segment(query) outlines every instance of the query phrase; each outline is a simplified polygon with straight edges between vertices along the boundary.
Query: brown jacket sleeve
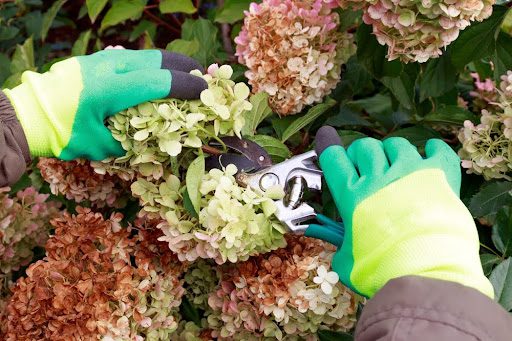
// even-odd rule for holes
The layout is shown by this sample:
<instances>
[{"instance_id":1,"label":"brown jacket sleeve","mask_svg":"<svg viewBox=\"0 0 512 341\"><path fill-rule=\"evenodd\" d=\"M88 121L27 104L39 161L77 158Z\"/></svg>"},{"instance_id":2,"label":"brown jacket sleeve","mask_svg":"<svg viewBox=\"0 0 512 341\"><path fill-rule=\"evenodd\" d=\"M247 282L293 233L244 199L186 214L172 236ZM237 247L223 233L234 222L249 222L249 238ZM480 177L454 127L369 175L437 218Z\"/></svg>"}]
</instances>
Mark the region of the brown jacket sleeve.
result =
<instances>
[{"instance_id":1,"label":"brown jacket sleeve","mask_svg":"<svg viewBox=\"0 0 512 341\"><path fill-rule=\"evenodd\" d=\"M408 276L389 281L366 305L356 328L356 341L428 341L466 341L470 340L491 341L512 341L512 317L498 304L476 290L456 283L413 276Z\"/></svg>"},{"instance_id":2,"label":"brown jacket sleeve","mask_svg":"<svg viewBox=\"0 0 512 341\"><path fill-rule=\"evenodd\" d=\"M30 157L28 145L24 132L17 118L13 107L8 99L2 91L0 91L0 187L13 185L21 176L26 171L26 164L30 162Z\"/></svg>"}]
</instances>

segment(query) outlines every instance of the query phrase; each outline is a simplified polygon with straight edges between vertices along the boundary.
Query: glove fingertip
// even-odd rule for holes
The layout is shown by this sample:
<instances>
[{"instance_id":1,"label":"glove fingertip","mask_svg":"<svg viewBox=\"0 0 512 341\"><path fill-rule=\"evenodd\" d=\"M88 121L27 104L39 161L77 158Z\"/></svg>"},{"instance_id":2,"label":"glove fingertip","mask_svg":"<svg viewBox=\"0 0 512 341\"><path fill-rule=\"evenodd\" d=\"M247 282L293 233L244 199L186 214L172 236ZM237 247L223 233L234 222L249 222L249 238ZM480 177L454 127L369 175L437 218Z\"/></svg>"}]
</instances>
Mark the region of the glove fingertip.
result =
<instances>
[{"instance_id":1,"label":"glove fingertip","mask_svg":"<svg viewBox=\"0 0 512 341\"><path fill-rule=\"evenodd\" d=\"M333 145L337 145L342 146L341 139L337 132L333 127L329 126L322 126L318 131L315 138L315 150L318 156L320 156L324 150Z\"/></svg>"},{"instance_id":2,"label":"glove fingertip","mask_svg":"<svg viewBox=\"0 0 512 341\"><path fill-rule=\"evenodd\" d=\"M181 71L171 70L172 80L170 92L168 97L183 99L187 100L194 99L199 99L201 92L208 88L208 83L203 79L199 77Z\"/></svg>"},{"instance_id":3,"label":"glove fingertip","mask_svg":"<svg viewBox=\"0 0 512 341\"><path fill-rule=\"evenodd\" d=\"M194 59L190 57L177 53L162 50L162 62L161 69L175 70L185 72L189 72L193 70L199 70L204 74L204 69L200 63Z\"/></svg>"}]
</instances>

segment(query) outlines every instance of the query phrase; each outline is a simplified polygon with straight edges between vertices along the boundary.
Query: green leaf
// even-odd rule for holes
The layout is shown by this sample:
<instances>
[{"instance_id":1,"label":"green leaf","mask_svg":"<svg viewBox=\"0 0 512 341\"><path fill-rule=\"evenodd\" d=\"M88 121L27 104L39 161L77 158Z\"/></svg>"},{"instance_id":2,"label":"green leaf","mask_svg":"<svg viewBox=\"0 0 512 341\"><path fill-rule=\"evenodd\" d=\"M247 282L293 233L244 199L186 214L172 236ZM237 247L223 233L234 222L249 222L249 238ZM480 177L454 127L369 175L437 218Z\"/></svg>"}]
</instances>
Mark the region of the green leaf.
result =
<instances>
[{"instance_id":1,"label":"green leaf","mask_svg":"<svg viewBox=\"0 0 512 341\"><path fill-rule=\"evenodd\" d=\"M357 111L353 110L347 105L341 105L339 113L334 116L329 117L325 122L325 124L335 127L350 126L371 126L371 123L364 118L363 118L361 113Z\"/></svg>"},{"instance_id":2,"label":"green leaf","mask_svg":"<svg viewBox=\"0 0 512 341\"><path fill-rule=\"evenodd\" d=\"M218 33L218 29L211 21L204 19L193 20L187 19L182 27L182 39L190 41L196 40L199 44L200 50L192 56L196 59L204 66L212 64L215 60L216 54L220 47L218 40L217 42Z\"/></svg>"},{"instance_id":3,"label":"green leaf","mask_svg":"<svg viewBox=\"0 0 512 341\"><path fill-rule=\"evenodd\" d=\"M201 152L200 154L190 165L187 171L186 176L186 184L187 192L189 196L191 202L196 212L200 212L200 203L201 195L199 191L201 181L203 176L205 172L205 160L204 156Z\"/></svg>"},{"instance_id":4,"label":"green leaf","mask_svg":"<svg viewBox=\"0 0 512 341\"><path fill-rule=\"evenodd\" d=\"M194 6L192 0L161 0L159 7L161 13L182 13L191 14L196 12L198 10Z\"/></svg>"},{"instance_id":5,"label":"green leaf","mask_svg":"<svg viewBox=\"0 0 512 341\"><path fill-rule=\"evenodd\" d=\"M439 124L458 125L462 126L465 120L475 121L476 117L474 114L467 110L456 105L445 105L440 107L434 112L430 113L424 117L423 121L425 122Z\"/></svg>"},{"instance_id":6,"label":"green leaf","mask_svg":"<svg viewBox=\"0 0 512 341\"><path fill-rule=\"evenodd\" d=\"M348 30L351 28L355 27L359 24L360 24L362 16L362 10L355 10L351 8L347 8L342 10L338 12L340 17L340 24L339 31L343 32Z\"/></svg>"},{"instance_id":7,"label":"green leaf","mask_svg":"<svg viewBox=\"0 0 512 341\"><path fill-rule=\"evenodd\" d=\"M215 18L215 22L232 24L244 18L244 11L249 9L249 6L252 0L226 0L223 7L218 10Z\"/></svg>"},{"instance_id":8,"label":"green leaf","mask_svg":"<svg viewBox=\"0 0 512 341\"><path fill-rule=\"evenodd\" d=\"M129 19L137 17L141 15L148 0L114 0L111 8L107 12L101 23L101 31L108 27L116 25Z\"/></svg>"},{"instance_id":9,"label":"green leaf","mask_svg":"<svg viewBox=\"0 0 512 341\"><path fill-rule=\"evenodd\" d=\"M351 335L347 333L330 331L325 330L321 330L319 331L318 332L318 336L320 340L321 341L353 341L354 337Z\"/></svg>"},{"instance_id":10,"label":"green leaf","mask_svg":"<svg viewBox=\"0 0 512 341\"><path fill-rule=\"evenodd\" d=\"M504 207L497 213L495 222L492 229L492 238L493 242L496 247L503 255L503 257L507 257L512 256L512 217L510 214L510 207Z\"/></svg>"},{"instance_id":11,"label":"green leaf","mask_svg":"<svg viewBox=\"0 0 512 341\"><path fill-rule=\"evenodd\" d=\"M0 84L4 84L3 83L11 74L10 68L11 66L11 62L7 55L2 53L0 53Z\"/></svg>"},{"instance_id":12,"label":"green leaf","mask_svg":"<svg viewBox=\"0 0 512 341\"><path fill-rule=\"evenodd\" d=\"M188 300L186 296L183 296L182 301L182 302L179 308L181 316L182 316L185 321L191 321L195 323L196 325L201 326L201 315L199 312L198 308Z\"/></svg>"},{"instance_id":13,"label":"green leaf","mask_svg":"<svg viewBox=\"0 0 512 341\"><path fill-rule=\"evenodd\" d=\"M4 82L2 85L2 88L11 89L12 89L21 83L21 77L22 73L20 72L18 73L14 73L9 76Z\"/></svg>"},{"instance_id":14,"label":"green leaf","mask_svg":"<svg viewBox=\"0 0 512 341\"><path fill-rule=\"evenodd\" d=\"M166 50L173 52L179 53L190 57L194 55L199 51L200 47L199 42L195 39L191 41L180 39L176 39L171 42L167 45Z\"/></svg>"},{"instance_id":15,"label":"green leaf","mask_svg":"<svg viewBox=\"0 0 512 341\"><path fill-rule=\"evenodd\" d=\"M351 90L352 94L348 91L344 91L344 95L349 92L347 98L349 98L364 91L366 88L371 87L371 83L372 77L366 70L357 60L356 56L351 56L346 65L346 71L344 71L340 86L343 88L343 86L347 87Z\"/></svg>"},{"instance_id":16,"label":"green leaf","mask_svg":"<svg viewBox=\"0 0 512 341\"><path fill-rule=\"evenodd\" d=\"M256 135L254 136L247 136L247 140L248 139L256 143L266 150L271 157L274 162L280 162L290 157L291 153L286 145L277 139L273 137L265 135Z\"/></svg>"},{"instance_id":17,"label":"green leaf","mask_svg":"<svg viewBox=\"0 0 512 341\"><path fill-rule=\"evenodd\" d=\"M145 31L143 35L143 49L155 49L156 47L150 34L148 31Z\"/></svg>"},{"instance_id":18,"label":"green leaf","mask_svg":"<svg viewBox=\"0 0 512 341\"><path fill-rule=\"evenodd\" d=\"M30 70L35 71L36 69L34 55L34 46L32 38L28 38L23 45L17 45L16 49L11 62L11 71L13 74L18 73L22 73L23 71Z\"/></svg>"},{"instance_id":19,"label":"green leaf","mask_svg":"<svg viewBox=\"0 0 512 341\"><path fill-rule=\"evenodd\" d=\"M386 51L387 47L380 45L372 32L371 26L363 24L358 27L356 40L358 48L357 51L357 56L359 61L374 77L379 78L386 76L393 77L399 76L402 70L402 64L397 60L390 62L386 59L387 52Z\"/></svg>"},{"instance_id":20,"label":"green leaf","mask_svg":"<svg viewBox=\"0 0 512 341\"><path fill-rule=\"evenodd\" d=\"M274 130L276 134L276 135L280 140L282 137L284 132L290 125L292 123L297 119L297 117L291 116L287 116L285 117L279 117L271 119L272 127Z\"/></svg>"},{"instance_id":21,"label":"green leaf","mask_svg":"<svg viewBox=\"0 0 512 341\"><path fill-rule=\"evenodd\" d=\"M432 129L426 127L420 126L415 126L397 130L387 136L390 137L397 136L406 138L410 142L414 145L418 147L423 147L429 139L434 138L439 138L440 136L438 132Z\"/></svg>"},{"instance_id":22,"label":"green leaf","mask_svg":"<svg viewBox=\"0 0 512 341\"><path fill-rule=\"evenodd\" d=\"M502 32L501 32L498 37L496 44L496 49L494 53L493 59L494 67L494 79L499 80L500 76L506 73L507 71L512 69L512 38L508 35Z\"/></svg>"},{"instance_id":23,"label":"green leaf","mask_svg":"<svg viewBox=\"0 0 512 341\"><path fill-rule=\"evenodd\" d=\"M440 58L432 59L428 62L425 70L419 83L420 95L420 102L429 97L437 97L447 92L453 88L457 80L457 72L451 61L451 60L448 50Z\"/></svg>"},{"instance_id":24,"label":"green leaf","mask_svg":"<svg viewBox=\"0 0 512 341\"><path fill-rule=\"evenodd\" d=\"M494 254L486 253L482 254L480 254L480 259L485 276L489 276L492 271L493 267L501 261L500 257Z\"/></svg>"},{"instance_id":25,"label":"green leaf","mask_svg":"<svg viewBox=\"0 0 512 341\"><path fill-rule=\"evenodd\" d=\"M245 124L242 130L242 135L254 135L258 126L265 118L269 116L273 113L271 109L268 104L268 94L264 92L261 92L250 97L250 101L253 106L252 110L246 112L244 116L245 120Z\"/></svg>"},{"instance_id":26,"label":"green leaf","mask_svg":"<svg viewBox=\"0 0 512 341\"><path fill-rule=\"evenodd\" d=\"M376 94L375 96L369 97L362 99L350 102L350 104L354 104L361 107L366 111L371 114L385 114L387 115L391 113L392 109L392 102L390 97L386 95L380 94Z\"/></svg>"},{"instance_id":27,"label":"green leaf","mask_svg":"<svg viewBox=\"0 0 512 341\"><path fill-rule=\"evenodd\" d=\"M5 40L9 40L15 37L19 32L20 31L19 28L18 28L14 26L0 26L0 41Z\"/></svg>"},{"instance_id":28,"label":"green leaf","mask_svg":"<svg viewBox=\"0 0 512 341\"><path fill-rule=\"evenodd\" d=\"M87 30L87 31L81 33L79 37L74 44L72 48L72 54L73 56L77 56L86 55L87 53L89 43L91 36L92 31L91 30Z\"/></svg>"},{"instance_id":29,"label":"green leaf","mask_svg":"<svg viewBox=\"0 0 512 341\"><path fill-rule=\"evenodd\" d=\"M17 192L27 188L28 186L29 188L32 184L31 178L27 172L25 172L22 176L11 188L10 193L11 195L15 195Z\"/></svg>"},{"instance_id":30,"label":"green leaf","mask_svg":"<svg viewBox=\"0 0 512 341\"><path fill-rule=\"evenodd\" d=\"M512 310L512 258L508 258L497 266L492 272L489 279L492 284L494 288L495 296L495 300L499 303L508 311Z\"/></svg>"},{"instance_id":31,"label":"green leaf","mask_svg":"<svg viewBox=\"0 0 512 341\"><path fill-rule=\"evenodd\" d=\"M342 146L347 147L353 142L361 138L368 137L365 134L357 131L347 130L337 130L339 137L340 135Z\"/></svg>"},{"instance_id":32,"label":"green leaf","mask_svg":"<svg viewBox=\"0 0 512 341\"><path fill-rule=\"evenodd\" d=\"M57 1L53 3L49 10L44 14L43 19L41 35L42 40L45 41L46 37L51 26L58 12L67 0L57 0Z\"/></svg>"},{"instance_id":33,"label":"green leaf","mask_svg":"<svg viewBox=\"0 0 512 341\"><path fill-rule=\"evenodd\" d=\"M86 4L88 12L89 17L92 23L94 23L96 19L101 12L107 4L108 0L86 0Z\"/></svg>"},{"instance_id":34,"label":"green leaf","mask_svg":"<svg viewBox=\"0 0 512 341\"><path fill-rule=\"evenodd\" d=\"M477 60L490 55L494 53L495 46L498 36L501 24L507 11L507 8L503 6L494 6L492 16L480 23L474 23L470 26L462 31L459 37L451 44L450 49L453 63L457 68L462 69L464 66L472 61Z\"/></svg>"},{"instance_id":35,"label":"green leaf","mask_svg":"<svg viewBox=\"0 0 512 341\"><path fill-rule=\"evenodd\" d=\"M195 210L195 208L194 208L188 193L187 191L184 191L183 198L183 206L188 213L193 217L198 218L198 214Z\"/></svg>"},{"instance_id":36,"label":"green leaf","mask_svg":"<svg viewBox=\"0 0 512 341\"><path fill-rule=\"evenodd\" d=\"M309 109L307 113L303 116L299 117L292 123L288 127L283 133L281 140L284 142L288 140L292 136L298 132L309 124L313 122L319 117L336 104L336 101L328 97L327 98L324 103L319 104Z\"/></svg>"},{"instance_id":37,"label":"green leaf","mask_svg":"<svg viewBox=\"0 0 512 341\"><path fill-rule=\"evenodd\" d=\"M472 197L469 204L469 209L474 217L482 217L488 215L497 213L503 206L512 204L512 196L510 193L512 190L512 182L504 181L498 181L496 182L485 183L477 194Z\"/></svg>"},{"instance_id":38,"label":"green leaf","mask_svg":"<svg viewBox=\"0 0 512 341\"><path fill-rule=\"evenodd\" d=\"M20 19L25 22L26 36L32 36L34 40L38 40L42 37L41 36L43 21L43 16L41 12L39 11L35 11L29 13Z\"/></svg>"},{"instance_id":39,"label":"green leaf","mask_svg":"<svg viewBox=\"0 0 512 341\"><path fill-rule=\"evenodd\" d=\"M409 72L403 71L400 76L396 77L391 77L387 76L381 78L381 82L390 90L398 101L407 109L412 109L414 105L414 94L416 75Z\"/></svg>"},{"instance_id":40,"label":"green leaf","mask_svg":"<svg viewBox=\"0 0 512 341\"><path fill-rule=\"evenodd\" d=\"M148 32L148 33L153 40L157 32L156 31L157 27L156 24L150 21L146 20L141 20L137 25L132 31L130 34L129 41L132 42L134 41L146 32Z\"/></svg>"}]
</instances>

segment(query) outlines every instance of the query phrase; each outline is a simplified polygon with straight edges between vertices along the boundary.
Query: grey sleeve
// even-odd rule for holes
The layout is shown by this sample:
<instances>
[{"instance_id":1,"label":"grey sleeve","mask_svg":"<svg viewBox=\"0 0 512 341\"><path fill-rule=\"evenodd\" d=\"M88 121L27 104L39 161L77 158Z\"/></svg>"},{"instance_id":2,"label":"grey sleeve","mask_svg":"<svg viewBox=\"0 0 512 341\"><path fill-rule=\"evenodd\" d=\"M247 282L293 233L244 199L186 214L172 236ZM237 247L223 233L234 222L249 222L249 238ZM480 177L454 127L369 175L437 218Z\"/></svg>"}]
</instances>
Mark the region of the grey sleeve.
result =
<instances>
[{"instance_id":1,"label":"grey sleeve","mask_svg":"<svg viewBox=\"0 0 512 341\"><path fill-rule=\"evenodd\" d=\"M389 281L366 305L356 327L355 341L400 341L404 340L425 341L429 340L442 341L467 341L471 340L490 341L512 341L512 316L495 302L477 290L452 282L437 280L415 276L407 276Z\"/></svg>"},{"instance_id":2,"label":"grey sleeve","mask_svg":"<svg viewBox=\"0 0 512 341\"><path fill-rule=\"evenodd\" d=\"M9 100L1 90L0 92L0 187L13 185L21 176L26 170L26 166L30 161L30 155L27 141L21 125L16 116L16 114Z\"/></svg>"}]
</instances>

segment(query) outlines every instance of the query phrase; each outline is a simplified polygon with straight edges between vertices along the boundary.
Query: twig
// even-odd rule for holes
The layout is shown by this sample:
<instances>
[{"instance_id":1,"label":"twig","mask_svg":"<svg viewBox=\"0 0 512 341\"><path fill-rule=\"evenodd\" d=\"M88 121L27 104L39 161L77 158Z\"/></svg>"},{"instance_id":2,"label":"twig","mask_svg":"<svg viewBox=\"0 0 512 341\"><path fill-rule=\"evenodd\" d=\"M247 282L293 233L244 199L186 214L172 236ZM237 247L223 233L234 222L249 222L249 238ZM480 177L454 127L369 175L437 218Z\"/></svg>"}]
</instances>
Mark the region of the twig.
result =
<instances>
[{"instance_id":1,"label":"twig","mask_svg":"<svg viewBox=\"0 0 512 341\"><path fill-rule=\"evenodd\" d=\"M234 51L230 35L231 31L231 28L229 24L221 24L221 30L222 38L224 49L228 55L228 60L233 60L234 56ZM217 0L217 7L221 9L224 5L224 0Z\"/></svg>"},{"instance_id":2,"label":"twig","mask_svg":"<svg viewBox=\"0 0 512 341\"><path fill-rule=\"evenodd\" d=\"M220 155L224 153L220 150L211 146L207 145L204 145L200 148L202 148L203 152L207 153L211 155Z\"/></svg>"},{"instance_id":3,"label":"twig","mask_svg":"<svg viewBox=\"0 0 512 341\"><path fill-rule=\"evenodd\" d=\"M150 10L145 9L144 12L147 16L157 23L160 24L165 27L174 32L178 34L180 34L180 30L172 26L160 18L149 11Z\"/></svg>"},{"instance_id":4,"label":"twig","mask_svg":"<svg viewBox=\"0 0 512 341\"><path fill-rule=\"evenodd\" d=\"M174 23L176 25L180 27L181 27L182 23L183 24L180 20L176 18L174 14L171 14L167 17L171 17L170 18Z\"/></svg>"},{"instance_id":5,"label":"twig","mask_svg":"<svg viewBox=\"0 0 512 341\"><path fill-rule=\"evenodd\" d=\"M303 153L309 145L310 143L310 136L308 131L307 131L302 135L302 139L300 145L299 145L293 150L293 154L295 155Z\"/></svg>"}]
</instances>

